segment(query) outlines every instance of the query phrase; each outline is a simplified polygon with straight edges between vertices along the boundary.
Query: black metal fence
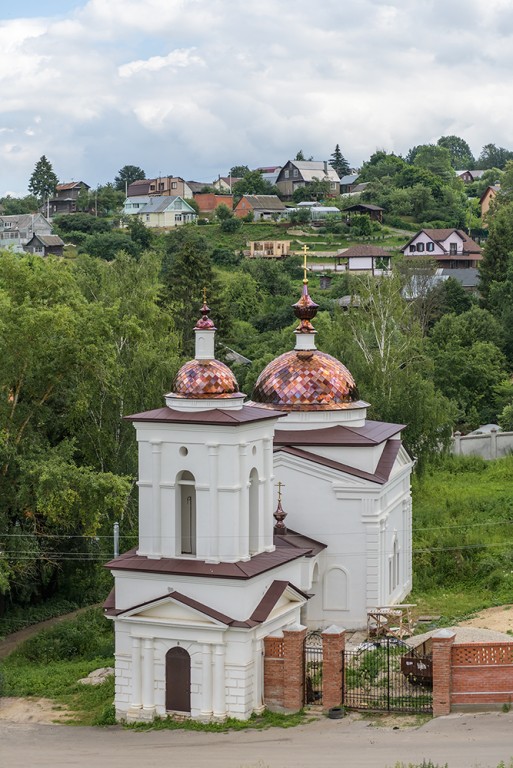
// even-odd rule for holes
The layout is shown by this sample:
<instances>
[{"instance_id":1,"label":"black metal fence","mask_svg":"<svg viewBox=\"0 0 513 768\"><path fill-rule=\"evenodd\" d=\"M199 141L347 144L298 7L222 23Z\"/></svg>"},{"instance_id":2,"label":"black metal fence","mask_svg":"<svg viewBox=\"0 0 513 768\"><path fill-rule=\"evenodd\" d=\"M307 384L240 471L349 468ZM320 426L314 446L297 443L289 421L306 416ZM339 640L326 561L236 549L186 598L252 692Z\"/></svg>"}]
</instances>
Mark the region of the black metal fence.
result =
<instances>
[{"instance_id":1,"label":"black metal fence","mask_svg":"<svg viewBox=\"0 0 513 768\"><path fill-rule=\"evenodd\" d=\"M305 704L317 704L321 705L323 702L323 658L322 637L319 631L314 631L307 634L304 644L304 659L305 681L304 688Z\"/></svg>"},{"instance_id":2,"label":"black metal fence","mask_svg":"<svg viewBox=\"0 0 513 768\"><path fill-rule=\"evenodd\" d=\"M343 679L342 702L348 708L373 711L399 711L417 713L432 713L432 661L430 656L422 656L393 638L385 638L375 642L364 643L358 649L343 652Z\"/></svg>"}]
</instances>

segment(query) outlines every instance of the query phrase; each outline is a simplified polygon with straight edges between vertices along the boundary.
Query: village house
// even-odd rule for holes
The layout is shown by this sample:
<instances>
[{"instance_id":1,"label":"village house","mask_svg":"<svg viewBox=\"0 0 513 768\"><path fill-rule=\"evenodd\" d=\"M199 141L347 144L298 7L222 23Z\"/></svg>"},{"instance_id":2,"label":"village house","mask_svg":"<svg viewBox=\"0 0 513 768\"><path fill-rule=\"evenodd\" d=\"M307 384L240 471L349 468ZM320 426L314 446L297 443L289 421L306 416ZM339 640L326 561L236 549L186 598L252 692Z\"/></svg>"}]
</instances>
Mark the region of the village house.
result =
<instances>
[{"instance_id":1,"label":"village house","mask_svg":"<svg viewBox=\"0 0 513 768\"><path fill-rule=\"evenodd\" d=\"M456 170L455 173L457 178L461 179L465 184L471 183L480 179L486 171L484 170Z\"/></svg>"},{"instance_id":2,"label":"village house","mask_svg":"<svg viewBox=\"0 0 513 768\"><path fill-rule=\"evenodd\" d=\"M151 228L171 228L195 221L197 217L196 210L180 197L168 196L142 196L140 197L126 197L122 213L127 216L138 215L144 225Z\"/></svg>"},{"instance_id":3,"label":"village house","mask_svg":"<svg viewBox=\"0 0 513 768\"><path fill-rule=\"evenodd\" d=\"M240 392L233 372L214 356L215 327L205 303L195 329L195 358L181 367L162 407L128 417L135 426L139 449L139 545L108 563L116 584L105 605L105 613L116 625L116 713L119 720L139 721L175 713L202 720L245 719L272 702L286 709L303 707L301 670L306 627L322 628L327 637L340 638L342 629L365 626L368 606L401 602L411 589L411 513L410 480L413 463L401 443L402 425L377 422L367 419L368 404L360 400L353 377L341 362L317 349L312 322L318 308L309 296L306 275L302 295L293 308L298 321L295 348L270 362L259 375L250 401ZM285 681L281 699L273 672L281 652L296 676L295 682Z\"/></svg>"},{"instance_id":4,"label":"village house","mask_svg":"<svg viewBox=\"0 0 513 768\"><path fill-rule=\"evenodd\" d=\"M57 235L34 234L27 243L23 245L23 249L25 252L40 255L45 257L50 255L59 256L63 256L64 246L64 241Z\"/></svg>"},{"instance_id":5,"label":"village house","mask_svg":"<svg viewBox=\"0 0 513 768\"><path fill-rule=\"evenodd\" d=\"M496 185L492 185L487 187L483 193L480 198L480 204L481 218L485 221L492 202L500 191L500 185L498 184Z\"/></svg>"},{"instance_id":6,"label":"village house","mask_svg":"<svg viewBox=\"0 0 513 768\"><path fill-rule=\"evenodd\" d=\"M71 214L77 212L77 201L80 193L89 190L91 187L82 181L77 182L61 183L56 186L54 196L42 207L42 211L49 216L64 214Z\"/></svg>"},{"instance_id":7,"label":"village house","mask_svg":"<svg viewBox=\"0 0 513 768\"><path fill-rule=\"evenodd\" d=\"M376 205L359 203L344 209L344 213L346 214L349 222L351 218L351 215L355 213L367 215L369 216L371 220L382 223L384 209Z\"/></svg>"},{"instance_id":8,"label":"village house","mask_svg":"<svg viewBox=\"0 0 513 768\"><path fill-rule=\"evenodd\" d=\"M335 169L325 161L288 161L282 168L277 176L276 183L281 195L284 199L291 199L295 190L301 187L306 187L314 181L327 181L329 185L329 191L328 196L338 196L340 193L340 179Z\"/></svg>"},{"instance_id":9,"label":"village house","mask_svg":"<svg viewBox=\"0 0 513 768\"><path fill-rule=\"evenodd\" d=\"M402 253L408 258L425 257L431 258L440 263L440 267L447 269L476 268L482 259L481 247L474 241L461 229L423 229L411 238L406 245L401 248Z\"/></svg>"},{"instance_id":10,"label":"village house","mask_svg":"<svg viewBox=\"0 0 513 768\"><path fill-rule=\"evenodd\" d=\"M35 233L43 235L50 235L52 232L52 224L40 213L35 214L0 215L0 248L9 248L19 252L23 251L23 246L27 244Z\"/></svg>"},{"instance_id":11,"label":"village house","mask_svg":"<svg viewBox=\"0 0 513 768\"><path fill-rule=\"evenodd\" d=\"M278 196L274 195L244 195L234 209L234 214L239 218L243 218L251 213L255 221L264 220L271 220L275 218L281 218L287 209Z\"/></svg>"},{"instance_id":12,"label":"village house","mask_svg":"<svg viewBox=\"0 0 513 768\"><path fill-rule=\"evenodd\" d=\"M166 176L156 178L136 180L127 186L127 197L154 196L178 196L184 198L192 198L193 194L186 181L182 177Z\"/></svg>"},{"instance_id":13,"label":"village house","mask_svg":"<svg viewBox=\"0 0 513 768\"><path fill-rule=\"evenodd\" d=\"M346 249L340 250L337 254L337 258L342 258L347 259L347 270L351 272L357 272L371 274L375 276L391 275L391 256L389 252L380 247L372 245L357 245Z\"/></svg>"},{"instance_id":14,"label":"village house","mask_svg":"<svg viewBox=\"0 0 513 768\"><path fill-rule=\"evenodd\" d=\"M291 241L287 240L267 240L265 241L252 241L248 243L249 249L247 252L250 258L264 258L279 259L290 254Z\"/></svg>"}]
</instances>

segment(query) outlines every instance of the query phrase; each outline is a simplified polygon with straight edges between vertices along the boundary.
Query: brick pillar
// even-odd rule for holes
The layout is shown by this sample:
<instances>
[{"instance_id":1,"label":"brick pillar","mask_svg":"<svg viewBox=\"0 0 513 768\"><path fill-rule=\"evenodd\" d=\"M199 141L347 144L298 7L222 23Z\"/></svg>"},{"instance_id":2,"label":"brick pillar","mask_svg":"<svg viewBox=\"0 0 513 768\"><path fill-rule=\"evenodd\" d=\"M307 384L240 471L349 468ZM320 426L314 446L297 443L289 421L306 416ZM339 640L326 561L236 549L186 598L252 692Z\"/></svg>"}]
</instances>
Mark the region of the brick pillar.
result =
<instances>
[{"instance_id":1,"label":"brick pillar","mask_svg":"<svg viewBox=\"0 0 513 768\"><path fill-rule=\"evenodd\" d=\"M434 717L449 714L451 710L451 655L455 634L451 630L445 629L441 629L432 636L433 676L433 713Z\"/></svg>"},{"instance_id":2,"label":"brick pillar","mask_svg":"<svg viewBox=\"0 0 513 768\"><path fill-rule=\"evenodd\" d=\"M264 661L264 702L265 706L272 710L282 710L284 706L284 646L283 631L278 631L264 638L264 646L265 650Z\"/></svg>"},{"instance_id":3,"label":"brick pillar","mask_svg":"<svg viewBox=\"0 0 513 768\"><path fill-rule=\"evenodd\" d=\"M284 638L284 696L283 705L285 709L294 712L300 710L304 704L304 642L306 635L307 628L300 624L293 624L283 630Z\"/></svg>"},{"instance_id":4,"label":"brick pillar","mask_svg":"<svg viewBox=\"0 0 513 768\"><path fill-rule=\"evenodd\" d=\"M322 632L323 668L323 708L328 709L332 707L340 705L342 700L343 668L343 662L342 655L345 649L345 630L333 624Z\"/></svg>"}]
</instances>

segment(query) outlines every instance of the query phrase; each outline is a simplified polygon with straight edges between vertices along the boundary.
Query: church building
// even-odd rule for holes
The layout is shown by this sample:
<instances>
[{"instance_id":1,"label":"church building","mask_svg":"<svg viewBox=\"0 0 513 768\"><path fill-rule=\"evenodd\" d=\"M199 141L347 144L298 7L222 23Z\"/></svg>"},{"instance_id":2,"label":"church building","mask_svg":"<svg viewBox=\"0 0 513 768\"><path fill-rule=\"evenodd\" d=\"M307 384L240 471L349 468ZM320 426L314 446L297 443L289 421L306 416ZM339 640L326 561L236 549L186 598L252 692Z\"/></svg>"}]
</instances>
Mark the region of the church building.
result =
<instances>
[{"instance_id":1,"label":"church building","mask_svg":"<svg viewBox=\"0 0 513 768\"><path fill-rule=\"evenodd\" d=\"M137 722L174 712L207 721L233 717L244 719L264 709L264 639L296 628L363 627L370 607L401 602L411 589L411 513L410 478L413 462L401 444L401 425L367 420L367 404L359 399L353 376L338 360L316 349L313 320L318 307L309 296L306 270L301 298L293 307L298 320L295 349L276 358L260 373L250 402L240 391L231 369L214 358L215 327L205 303L195 329L195 358L181 367L163 407L127 417L135 424L139 453L139 545L108 563L116 584L105 605L105 614L115 622L116 652L116 717Z\"/></svg>"}]
</instances>

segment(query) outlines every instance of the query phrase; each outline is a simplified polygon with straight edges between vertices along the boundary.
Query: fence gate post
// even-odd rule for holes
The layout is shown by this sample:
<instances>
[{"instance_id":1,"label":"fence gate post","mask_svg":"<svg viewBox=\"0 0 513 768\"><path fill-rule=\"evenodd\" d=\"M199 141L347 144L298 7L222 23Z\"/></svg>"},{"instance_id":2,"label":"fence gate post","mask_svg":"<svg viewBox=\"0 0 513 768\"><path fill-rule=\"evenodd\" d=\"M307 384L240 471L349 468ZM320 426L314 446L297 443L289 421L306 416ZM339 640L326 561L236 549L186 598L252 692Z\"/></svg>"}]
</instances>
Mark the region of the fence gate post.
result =
<instances>
[{"instance_id":1,"label":"fence gate post","mask_svg":"<svg viewBox=\"0 0 513 768\"><path fill-rule=\"evenodd\" d=\"M323 709L329 709L332 707L340 705L342 700L343 680L343 654L345 650L345 630L335 625L333 625L322 631L323 671Z\"/></svg>"},{"instance_id":2,"label":"fence gate post","mask_svg":"<svg viewBox=\"0 0 513 768\"><path fill-rule=\"evenodd\" d=\"M451 657L452 647L455 637L455 633L447 629L441 629L432 636L433 685L433 713L434 717L449 714L451 710L451 689L452 685L451 674Z\"/></svg>"}]
</instances>

